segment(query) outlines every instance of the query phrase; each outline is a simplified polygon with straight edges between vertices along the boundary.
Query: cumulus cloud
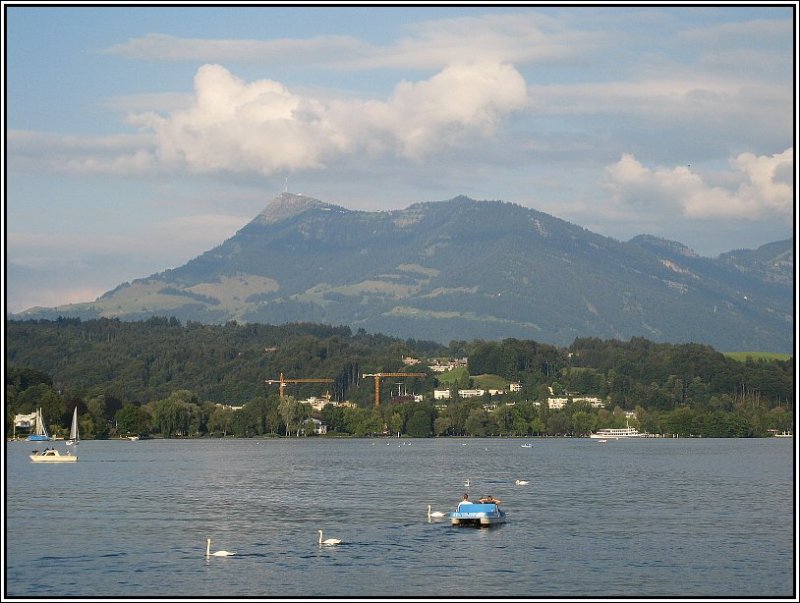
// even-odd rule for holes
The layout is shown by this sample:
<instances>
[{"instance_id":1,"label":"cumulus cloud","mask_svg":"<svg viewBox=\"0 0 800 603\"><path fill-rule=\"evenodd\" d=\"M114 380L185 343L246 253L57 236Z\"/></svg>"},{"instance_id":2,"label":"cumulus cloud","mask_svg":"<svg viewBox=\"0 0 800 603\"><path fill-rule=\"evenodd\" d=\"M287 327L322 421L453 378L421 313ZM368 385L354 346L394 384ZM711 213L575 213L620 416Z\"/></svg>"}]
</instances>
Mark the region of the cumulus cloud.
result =
<instances>
[{"instance_id":1,"label":"cumulus cloud","mask_svg":"<svg viewBox=\"0 0 800 603\"><path fill-rule=\"evenodd\" d=\"M755 219L779 215L788 216L792 214L794 193L791 176L794 162L793 149L789 148L781 153L763 156L757 156L751 153L743 153L730 160L731 170L729 177L739 184L733 188L726 188L709 184L689 166L646 168L632 154L623 154L620 160L605 169L606 186L615 202L625 206L648 207L667 212L671 209L677 209L687 218L742 218Z\"/></svg>"},{"instance_id":2,"label":"cumulus cloud","mask_svg":"<svg viewBox=\"0 0 800 603\"><path fill-rule=\"evenodd\" d=\"M388 100L325 100L297 94L281 83L271 80L244 81L218 65L205 65L198 70L195 79L195 100L188 109L175 111L165 116L149 113L131 117L132 123L155 135L159 161L198 173L219 171L242 172L254 171L267 175L281 171L322 168L343 156L358 152L375 153L393 153L415 160L474 136L491 136L500 121L527 103L525 80L511 65L482 62L449 66L426 81L399 83Z\"/></svg>"}]
</instances>

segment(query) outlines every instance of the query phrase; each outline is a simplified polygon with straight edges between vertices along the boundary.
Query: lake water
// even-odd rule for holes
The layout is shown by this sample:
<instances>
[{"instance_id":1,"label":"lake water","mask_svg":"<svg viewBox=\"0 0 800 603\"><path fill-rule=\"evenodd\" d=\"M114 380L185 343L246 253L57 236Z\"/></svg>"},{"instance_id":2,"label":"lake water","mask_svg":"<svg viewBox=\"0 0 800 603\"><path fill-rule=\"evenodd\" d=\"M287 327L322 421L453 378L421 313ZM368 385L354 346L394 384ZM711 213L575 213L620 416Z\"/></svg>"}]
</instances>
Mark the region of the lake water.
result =
<instances>
[{"instance_id":1,"label":"lake water","mask_svg":"<svg viewBox=\"0 0 800 603\"><path fill-rule=\"evenodd\" d=\"M108 597L481 597L796 597L795 554L795 439L647 439L600 442L589 439L309 439L297 440L211 440L83 441L78 448L79 462L73 465L35 465L27 458L36 443L18 442L6 444L5 515L5 595L21 597L103 596ZM468 478L473 500L487 493L503 500L509 523L491 528L451 527L447 520L428 521L427 506L449 512L462 496ZM212 537L212 548L236 551L235 558L205 558L205 538ZM345 542L335 547L318 546L318 529ZM529 485L515 486L515 479L531 480Z\"/></svg>"}]
</instances>

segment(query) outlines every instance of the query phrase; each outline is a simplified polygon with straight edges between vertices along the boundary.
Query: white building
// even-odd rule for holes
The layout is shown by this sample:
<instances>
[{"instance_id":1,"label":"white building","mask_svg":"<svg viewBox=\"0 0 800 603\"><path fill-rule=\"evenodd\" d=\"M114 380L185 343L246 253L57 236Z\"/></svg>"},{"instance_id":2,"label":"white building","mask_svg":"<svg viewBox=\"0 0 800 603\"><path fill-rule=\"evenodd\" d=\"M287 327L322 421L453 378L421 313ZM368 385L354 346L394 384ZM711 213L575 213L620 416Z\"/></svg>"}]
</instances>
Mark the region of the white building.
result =
<instances>
[{"instance_id":1,"label":"white building","mask_svg":"<svg viewBox=\"0 0 800 603\"><path fill-rule=\"evenodd\" d=\"M16 428L31 429L35 424L37 415L37 411L28 415L20 414L15 415L14 420L14 427Z\"/></svg>"},{"instance_id":2,"label":"white building","mask_svg":"<svg viewBox=\"0 0 800 603\"><path fill-rule=\"evenodd\" d=\"M327 433L327 425L323 424L320 420L314 418L310 418L314 425L314 433L318 435L323 435Z\"/></svg>"},{"instance_id":3,"label":"white building","mask_svg":"<svg viewBox=\"0 0 800 603\"><path fill-rule=\"evenodd\" d=\"M469 360L466 358L452 359L434 359L432 363L428 367L431 371L439 373L448 372L457 368L466 368Z\"/></svg>"},{"instance_id":4,"label":"white building","mask_svg":"<svg viewBox=\"0 0 800 603\"><path fill-rule=\"evenodd\" d=\"M548 407L552 409L562 409L570 400L574 403L587 403L595 408L599 408L605 405L603 401L598 397L582 396L578 396L574 397L548 397Z\"/></svg>"},{"instance_id":5,"label":"white building","mask_svg":"<svg viewBox=\"0 0 800 603\"><path fill-rule=\"evenodd\" d=\"M301 402L304 404L310 405L313 410L317 411L321 411L327 404L331 403L329 399L312 396Z\"/></svg>"}]
</instances>

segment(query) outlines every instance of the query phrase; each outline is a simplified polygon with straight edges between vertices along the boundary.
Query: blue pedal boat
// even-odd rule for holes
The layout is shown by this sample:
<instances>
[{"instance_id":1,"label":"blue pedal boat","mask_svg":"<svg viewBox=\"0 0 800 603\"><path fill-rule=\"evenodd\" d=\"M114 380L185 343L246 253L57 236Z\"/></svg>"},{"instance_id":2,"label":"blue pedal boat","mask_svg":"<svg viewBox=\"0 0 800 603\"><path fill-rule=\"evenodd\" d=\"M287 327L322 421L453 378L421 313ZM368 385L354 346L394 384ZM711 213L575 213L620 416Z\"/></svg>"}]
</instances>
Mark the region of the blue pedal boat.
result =
<instances>
[{"instance_id":1,"label":"blue pedal boat","mask_svg":"<svg viewBox=\"0 0 800 603\"><path fill-rule=\"evenodd\" d=\"M450 517L451 525L456 526L469 525L481 527L487 527L493 525L505 523L506 519L506 513L500 509L498 505L494 503L470 503L468 504L460 504L457 510L450 513Z\"/></svg>"}]
</instances>

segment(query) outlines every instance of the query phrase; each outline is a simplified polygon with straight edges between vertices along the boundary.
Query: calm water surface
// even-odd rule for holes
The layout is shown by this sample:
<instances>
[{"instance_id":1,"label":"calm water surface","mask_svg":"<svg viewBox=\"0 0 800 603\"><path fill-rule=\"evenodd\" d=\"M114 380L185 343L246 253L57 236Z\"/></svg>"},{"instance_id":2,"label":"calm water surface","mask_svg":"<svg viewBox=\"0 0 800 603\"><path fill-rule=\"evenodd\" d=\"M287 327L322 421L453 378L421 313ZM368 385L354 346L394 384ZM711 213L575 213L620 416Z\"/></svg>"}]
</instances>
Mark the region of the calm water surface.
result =
<instances>
[{"instance_id":1,"label":"calm water surface","mask_svg":"<svg viewBox=\"0 0 800 603\"><path fill-rule=\"evenodd\" d=\"M309 440L86 441L79 444L79 462L73 465L34 465L27 459L34 443L18 442L6 444L5 517L5 593L9 596L211 597L350 596L373 597L434 596L573 597L630 596L793 597L795 593L794 439L648 439L602 443L588 439L522 439ZM468 477L472 499L488 493L503 500L509 523L488 529L451 527L447 521L428 521L427 506L449 512L460 498ZM205 558L205 538L212 537L212 548L236 551L233 558ZM345 542L338 547L320 547L318 529ZM530 479L530 485L515 486L515 479Z\"/></svg>"}]
</instances>

